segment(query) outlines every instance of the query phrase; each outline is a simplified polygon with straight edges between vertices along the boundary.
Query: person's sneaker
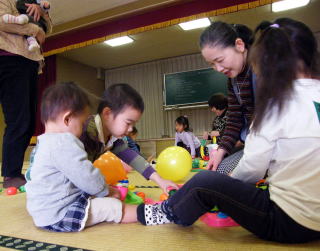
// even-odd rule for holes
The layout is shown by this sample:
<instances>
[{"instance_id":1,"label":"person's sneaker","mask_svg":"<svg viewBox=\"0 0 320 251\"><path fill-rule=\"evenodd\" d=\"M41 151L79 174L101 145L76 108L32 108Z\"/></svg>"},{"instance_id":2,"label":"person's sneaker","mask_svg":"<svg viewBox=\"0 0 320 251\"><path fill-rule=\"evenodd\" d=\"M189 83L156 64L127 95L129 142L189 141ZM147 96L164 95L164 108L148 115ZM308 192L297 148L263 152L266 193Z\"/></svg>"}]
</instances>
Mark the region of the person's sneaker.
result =
<instances>
[{"instance_id":1,"label":"person's sneaker","mask_svg":"<svg viewBox=\"0 0 320 251\"><path fill-rule=\"evenodd\" d=\"M18 188L26 184L26 181L24 177L22 176L18 176L20 177L4 177L3 186L3 188L14 187Z\"/></svg>"},{"instance_id":2,"label":"person's sneaker","mask_svg":"<svg viewBox=\"0 0 320 251\"><path fill-rule=\"evenodd\" d=\"M161 204L156 204L152 205L145 205L144 209L145 215L145 221L146 225L157 225L169 223L173 222L171 221L167 218L167 216L163 211L161 207Z\"/></svg>"}]
</instances>

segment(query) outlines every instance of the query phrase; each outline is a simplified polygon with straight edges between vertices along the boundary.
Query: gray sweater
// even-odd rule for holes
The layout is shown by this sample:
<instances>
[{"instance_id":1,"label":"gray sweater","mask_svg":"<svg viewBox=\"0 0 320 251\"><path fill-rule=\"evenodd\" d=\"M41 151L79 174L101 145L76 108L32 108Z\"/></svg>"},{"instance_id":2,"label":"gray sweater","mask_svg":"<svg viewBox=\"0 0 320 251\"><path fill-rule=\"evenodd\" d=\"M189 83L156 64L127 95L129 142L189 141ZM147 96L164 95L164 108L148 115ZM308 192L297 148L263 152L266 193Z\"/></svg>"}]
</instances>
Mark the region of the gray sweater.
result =
<instances>
[{"instance_id":1,"label":"gray sweater","mask_svg":"<svg viewBox=\"0 0 320 251\"><path fill-rule=\"evenodd\" d=\"M102 197L108 195L109 191L104 178L98 169L93 167L92 163L88 159L82 142L72 134L68 133L47 133L38 137L38 141L35 152L33 163L28 171L30 179L26 183L27 201L27 210L32 217L36 226L45 226L53 224L62 220L67 211L69 206L84 192L93 196Z\"/></svg>"}]
</instances>

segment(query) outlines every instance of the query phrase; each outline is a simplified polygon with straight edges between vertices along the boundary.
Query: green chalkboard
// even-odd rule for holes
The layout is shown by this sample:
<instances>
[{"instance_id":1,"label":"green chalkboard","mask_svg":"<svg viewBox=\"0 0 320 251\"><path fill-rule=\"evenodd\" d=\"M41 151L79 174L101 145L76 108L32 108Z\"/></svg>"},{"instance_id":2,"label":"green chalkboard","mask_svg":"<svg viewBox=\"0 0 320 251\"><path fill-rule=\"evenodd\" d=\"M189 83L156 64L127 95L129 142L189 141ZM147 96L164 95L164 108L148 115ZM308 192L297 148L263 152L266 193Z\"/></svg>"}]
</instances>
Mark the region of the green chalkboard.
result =
<instances>
[{"instance_id":1,"label":"green chalkboard","mask_svg":"<svg viewBox=\"0 0 320 251\"><path fill-rule=\"evenodd\" d=\"M200 104L206 103L213 93L222 93L227 94L227 80L228 80L226 76L210 68L206 69L203 69L191 71L174 73L170 74L165 74L164 79L164 107L176 106L191 105Z\"/></svg>"}]
</instances>

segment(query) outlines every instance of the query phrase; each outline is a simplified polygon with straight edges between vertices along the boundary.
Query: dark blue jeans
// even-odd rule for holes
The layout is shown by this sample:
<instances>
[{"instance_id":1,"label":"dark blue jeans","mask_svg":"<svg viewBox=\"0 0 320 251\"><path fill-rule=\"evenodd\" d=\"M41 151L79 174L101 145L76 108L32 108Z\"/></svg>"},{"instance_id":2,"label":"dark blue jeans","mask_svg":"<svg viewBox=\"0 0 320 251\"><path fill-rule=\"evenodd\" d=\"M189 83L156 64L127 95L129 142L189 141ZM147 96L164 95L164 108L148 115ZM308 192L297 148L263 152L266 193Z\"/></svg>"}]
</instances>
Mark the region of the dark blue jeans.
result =
<instances>
[{"instance_id":1,"label":"dark blue jeans","mask_svg":"<svg viewBox=\"0 0 320 251\"><path fill-rule=\"evenodd\" d=\"M255 185L245 183L239 180L234 179L226 175L211 171L201 171L190 180L167 201L168 210L172 212L175 223L186 226L192 225L200 216L209 211L216 205L223 212L227 214L243 227L263 239L288 243L300 243L320 239L320 233L304 227L299 224L292 219L272 201L270 200L269 191L256 188Z\"/></svg>"}]
</instances>

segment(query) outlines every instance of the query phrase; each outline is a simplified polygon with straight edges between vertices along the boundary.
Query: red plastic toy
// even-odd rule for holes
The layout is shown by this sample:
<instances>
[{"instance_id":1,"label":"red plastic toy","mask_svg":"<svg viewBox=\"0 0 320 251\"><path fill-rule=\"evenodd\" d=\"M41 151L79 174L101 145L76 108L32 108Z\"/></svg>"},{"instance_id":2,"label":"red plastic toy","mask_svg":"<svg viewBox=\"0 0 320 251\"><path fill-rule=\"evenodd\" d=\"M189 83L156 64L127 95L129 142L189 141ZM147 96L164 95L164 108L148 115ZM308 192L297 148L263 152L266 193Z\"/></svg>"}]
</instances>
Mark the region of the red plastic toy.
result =
<instances>
[{"instance_id":1,"label":"red plastic toy","mask_svg":"<svg viewBox=\"0 0 320 251\"><path fill-rule=\"evenodd\" d=\"M8 187L6 190L6 194L9 195L13 195L17 194L17 188L15 187Z\"/></svg>"}]
</instances>

